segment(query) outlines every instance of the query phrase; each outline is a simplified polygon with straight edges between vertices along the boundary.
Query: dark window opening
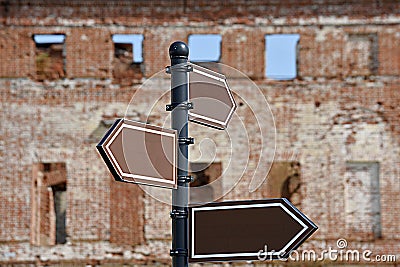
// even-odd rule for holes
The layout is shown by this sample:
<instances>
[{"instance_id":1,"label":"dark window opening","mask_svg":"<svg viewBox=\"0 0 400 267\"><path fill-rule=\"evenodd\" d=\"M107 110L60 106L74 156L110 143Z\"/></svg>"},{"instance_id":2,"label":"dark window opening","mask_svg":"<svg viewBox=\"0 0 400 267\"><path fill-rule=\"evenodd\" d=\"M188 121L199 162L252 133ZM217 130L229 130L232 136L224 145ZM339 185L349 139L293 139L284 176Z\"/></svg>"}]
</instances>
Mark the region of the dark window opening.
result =
<instances>
[{"instance_id":1,"label":"dark window opening","mask_svg":"<svg viewBox=\"0 0 400 267\"><path fill-rule=\"evenodd\" d=\"M191 170L190 174L193 178L193 182L190 183L190 187L200 187L212 183L211 187L205 187L203 192L201 193L206 195L196 195L200 193L193 192L190 193L190 203L198 202L202 202L202 200L210 200L215 198L213 197L219 196L222 189L222 184L217 180L222 174L222 164L219 162L215 162L210 164L208 163L190 163L190 170Z\"/></svg>"},{"instance_id":2,"label":"dark window opening","mask_svg":"<svg viewBox=\"0 0 400 267\"><path fill-rule=\"evenodd\" d=\"M292 162L288 168L287 171L286 175L287 175L286 179L284 179L281 189L281 196L282 198L286 198L293 201L293 195L299 193L300 185L300 178L299 169L300 165L297 161L296 163Z\"/></svg>"},{"instance_id":3,"label":"dark window opening","mask_svg":"<svg viewBox=\"0 0 400 267\"><path fill-rule=\"evenodd\" d=\"M136 82L143 78L144 72L143 55L142 51L143 47L143 35L139 34L116 34L112 37L114 44L114 51L113 70L113 74L114 82L125 85L130 85Z\"/></svg>"},{"instance_id":4,"label":"dark window opening","mask_svg":"<svg viewBox=\"0 0 400 267\"><path fill-rule=\"evenodd\" d=\"M33 166L32 196L31 201L32 208L31 211L31 243L35 245L49 245L62 244L66 243L67 234L66 231L67 190L66 167L65 163L38 163Z\"/></svg>"},{"instance_id":5,"label":"dark window opening","mask_svg":"<svg viewBox=\"0 0 400 267\"><path fill-rule=\"evenodd\" d=\"M43 163L43 172L49 172L51 167L51 164L49 163Z\"/></svg>"},{"instance_id":6,"label":"dark window opening","mask_svg":"<svg viewBox=\"0 0 400 267\"><path fill-rule=\"evenodd\" d=\"M36 78L38 81L62 79L66 76L65 71L65 47L64 43L65 39L65 35L61 34L42 34L38 35L34 35L33 38L35 42L36 46L36 62L35 60L36 68Z\"/></svg>"},{"instance_id":7,"label":"dark window opening","mask_svg":"<svg viewBox=\"0 0 400 267\"><path fill-rule=\"evenodd\" d=\"M55 243L58 244L62 244L66 243L66 211L67 207L66 202L66 183L64 182L65 183L61 183L51 186L52 191L53 195L54 207L55 217L56 239Z\"/></svg>"},{"instance_id":8,"label":"dark window opening","mask_svg":"<svg viewBox=\"0 0 400 267\"><path fill-rule=\"evenodd\" d=\"M301 191L301 166L299 162L294 161L292 162L274 162L269 173L267 178L264 184L258 190L263 198L286 198L290 201L297 206L301 205L302 196Z\"/></svg>"}]
</instances>

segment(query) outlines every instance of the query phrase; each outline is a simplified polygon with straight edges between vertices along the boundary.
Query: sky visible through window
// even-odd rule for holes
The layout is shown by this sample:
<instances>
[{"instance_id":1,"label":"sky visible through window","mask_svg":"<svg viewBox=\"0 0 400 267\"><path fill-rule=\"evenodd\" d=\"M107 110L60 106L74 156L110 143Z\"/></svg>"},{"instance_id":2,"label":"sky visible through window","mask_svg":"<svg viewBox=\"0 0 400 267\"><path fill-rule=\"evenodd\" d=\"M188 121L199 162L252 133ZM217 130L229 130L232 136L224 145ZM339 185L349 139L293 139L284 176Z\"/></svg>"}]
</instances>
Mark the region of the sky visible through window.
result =
<instances>
[{"instance_id":1,"label":"sky visible through window","mask_svg":"<svg viewBox=\"0 0 400 267\"><path fill-rule=\"evenodd\" d=\"M143 35L141 34L114 34L112 37L113 42L115 43L132 44L133 48L133 62L138 63L144 62L143 61L142 51Z\"/></svg>"},{"instance_id":2,"label":"sky visible through window","mask_svg":"<svg viewBox=\"0 0 400 267\"><path fill-rule=\"evenodd\" d=\"M265 64L266 62L265 75L268 78L278 80L285 80L294 79L297 75L296 56L296 47L300 38L299 34L272 34L265 36ZM189 59L194 62L209 61L219 61L221 56L221 45L222 37L218 34L194 34L189 36L188 43L190 51L189 55ZM132 44L133 48L133 62L138 63L143 62L142 50L143 34L115 34L111 37L114 43L119 43ZM34 41L39 44L54 43L64 43L65 39L65 35L61 34L39 34L34 36Z\"/></svg>"},{"instance_id":3,"label":"sky visible through window","mask_svg":"<svg viewBox=\"0 0 400 267\"><path fill-rule=\"evenodd\" d=\"M52 43L52 44L59 43L64 43L65 39L65 35L61 34L41 34L37 35L34 35L33 40L34 38L35 43L40 44L45 44Z\"/></svg>"},{"instance_id":4,"label":"sky visible through window","mask_svg":"<svg viewBox=\"0 0 400 267\"><path fill-rule=\"evenodd\" d=\"M221 43L222 37L218 34L193 34L188 37L189 57L190 61L197 62L203 62L207 61L216 62L220 60L221 52Z\"/></svg>"},{"instance_id":5,"label":"sky visible through window","mask_svg":"<svg viewBox=\"0 0 400 267\"><path fill-rule=\"evenodd\" d=\"M278 80L285 80L294 79L297 75L297 67L296 62L297 57L296 52L297 48L297 44L300 38L299 34L274 34L270 35L266 35L265 39L266 41L265 52L266 72L265 74L267 78Z\"/></svg>"}]
</instances>

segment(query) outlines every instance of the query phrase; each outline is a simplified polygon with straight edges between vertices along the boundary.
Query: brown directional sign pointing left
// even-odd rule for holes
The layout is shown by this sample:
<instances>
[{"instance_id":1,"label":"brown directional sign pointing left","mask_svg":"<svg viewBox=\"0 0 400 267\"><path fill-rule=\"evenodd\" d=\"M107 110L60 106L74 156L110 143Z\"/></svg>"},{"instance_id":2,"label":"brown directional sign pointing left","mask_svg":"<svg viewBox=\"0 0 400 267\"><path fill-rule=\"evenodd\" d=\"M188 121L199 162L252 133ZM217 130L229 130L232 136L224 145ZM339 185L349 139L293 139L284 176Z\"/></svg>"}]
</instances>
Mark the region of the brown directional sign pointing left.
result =
<instances>
[{"instance_id":1,"label":"brown directional sign pointing left","mask_svg":"<svg viewBox=\"0 0 400 267\"><path fill-rule=\"evenodd\" d=\"M280 199L270 199L246 201L232 201L212 203L202 206L194 207L190 208L189 219L190 238L189 259L192 262L223 261L252 260L269 260L283 258L287 258L289 254L307 239L311 234L317 230L317 226L289 202L287 199L282 198Z\"/></svg>"},{"instance_id":2,"label":"brown directional sign pointing left","mask_svg":"<svg viewBox=\"0 0 400 267\"><path fill-rule=\"evenodd\" d=\"M137 122L124 119L118 119L112 126L97 146L97 148L112 174L117 181L136 183L171 188L176 188L177 184L176 164L178 143L177 140L177 131Z\"/></svg>"}]
</instances>

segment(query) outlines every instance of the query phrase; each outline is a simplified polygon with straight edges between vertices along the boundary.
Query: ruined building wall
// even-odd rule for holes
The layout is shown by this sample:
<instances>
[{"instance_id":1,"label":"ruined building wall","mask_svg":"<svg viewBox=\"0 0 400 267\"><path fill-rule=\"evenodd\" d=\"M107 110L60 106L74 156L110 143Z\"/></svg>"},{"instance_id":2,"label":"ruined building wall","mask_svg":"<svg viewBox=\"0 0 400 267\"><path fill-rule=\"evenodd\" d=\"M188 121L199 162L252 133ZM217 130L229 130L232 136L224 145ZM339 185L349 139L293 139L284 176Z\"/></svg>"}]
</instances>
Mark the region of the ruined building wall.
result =
<instances>
[{"instance_id":1,"label":"ruined building wall","mask_svg":"<svg viewBox=\"0 0 400 267\"><path fill-rule=\"evenodd\" d=\"M148 196L136 185L121 185L114 182L94 146L114 118L126 116L131 119L142 120L140 108L149 104L159 88L149 89L147 102L139 103L136 110L125 111L134 92L146 80L169 64L168 47L175 40L187 41L190 34L217 33L222 37L220 62L238 69L253 79L268 100L275 119L277 134L277 149L271 175L294 176L285 190L272 190L273 183L283 183L280 179L269 178L254 194L248 191L249 178L258 157L256 152L250 154L251 163L241 182L223 199L251 199L283 195L288 197L319 226L319 230L304 247L324 248L324 244L334 245L338 238L346 238L353 248L367 246L376 253L399 254L400 224L400 160L400 93L400 4L396 1L237 1L227 4L205 1L183 1L177 5L169 1L22 1L0 1L0 163L0 263L42 264L56 262L83 264L169 262L170 234L169 207ZM276 81L265 78L265 34L297 33L300 37L297 49L297 78L289 81ZM127 81L115 76L115 54L112 34L143 34L143 63L135 67ZM238 117L245 122L255 152L260 145L253 115L247 103L238 98ZM61 47L37 48L32 36L45 33L66 35ZM211 135L218 139L219 133L199 125L191 125L191 135L200 140ZM245 83L237 80L230 85L238 95L246 93ZM214 160L224 168L227 164L228 152L223 152ZM53 230L63 223L61 214L65 214L65 240L58 238L64 234ZM240 136L239 128L232 123L232 134ZM162 117L151 117L151 123L161 124ZM264 110L265 106L252 106L254 113ZM253 95L247 94L246 100L257 103ZM159 85L168 88L170 81L164 80ZM57 55L55 60L42 56L53 54Z\"/></svg>"}]
</instances>

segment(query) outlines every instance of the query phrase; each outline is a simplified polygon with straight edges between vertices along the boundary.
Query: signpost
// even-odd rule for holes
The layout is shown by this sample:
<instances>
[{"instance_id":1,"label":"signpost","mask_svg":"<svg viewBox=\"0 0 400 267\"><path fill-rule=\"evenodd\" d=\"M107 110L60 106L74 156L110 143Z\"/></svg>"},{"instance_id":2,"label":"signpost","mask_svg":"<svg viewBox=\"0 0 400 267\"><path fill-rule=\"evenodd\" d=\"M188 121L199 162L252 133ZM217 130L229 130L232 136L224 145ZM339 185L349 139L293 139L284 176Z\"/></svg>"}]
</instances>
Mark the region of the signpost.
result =
<instances>
[{"instance_id":1,"label":"signpost","mask_svg":"<svg viewBox=\"0 0 400 267\"><path fill-rule=\"evenodd\" d=\"M189 99L193 104L193 108L189 112L189 120L198 123L211 127L222 130L226 128L237 106L235 102L232 94L224 75L191 63L192 70L189 74Z\"/></svg>"},{"instance_id":2,"label":"signpost","mask_svg":"<svg viewBox=\"0 0 400 267\"><path fill-rule=\"evenodd\" d=\"M97 146L97 148L107 165L115 180L170 188L176 188L177 184L176 164L177 146L177 131L123 119L118 119L112 126Z\"/></svg>"},{"instance_id":3,"label":"signpost","mask_svg":"<svg viewBox=\"0 0 400 267\"><path fill-rule=\"evenodd\" d=\"M309 237L312 233L316 231L317 226L312 222L286 199L274 199L243 201L234 201L214 203L203 206L190 208L190 262L219 261L226 261L272 259L283 259L288 257L291 251L295 249Z\"/></svg>"},{"instance_id":4,"label":"signpost","mask_svg":"<svg viewBox=\"0 0 400 267\"><path fill-rule=\"evenodd\" d=\"M173 267L188 267L189 258L191 262L214 261L257 260L261 257L271 259L285 258L314 232L317 228L308 218L299 211L287 199L273 199L249 201L240 201L213 203L203 206L188 208L189 185L191 178L188 174L188 145L193 144L195 139L188 137L188 120L218 129L226 128L236 108L235 102L224 75L215 72L188 62L189 49L184 42L174 42L169 49L171 64L166 71L171 74L171 103L165 108L171 112L171 130L125 119L120 119L115 122L97 146L98 150L114 177L118 181L172 188L172 247L170 251Z\"/></svg>"},{"instance_id":5,"label":"signpost","mask_svg":"<svg viewBox=\"0 0 400 267\"><path fill-rule=\"evenodd\" d=\"M182 42L174 42L169 49L169 53L171 61L170 74L171 72L171 104L167 106L167 110L171 110L171 127L179 132L179 143L178 160L176 165L178 174L178 188L172 191L172 210L170 214L172 221L172 248L170 252L173 267L184 267L188 266L188 197L189 183L192 179L188 175L188 145L193 143L193 139L188 137L188 110L194 106L189 102L188 89L188 73L190 70L187 65L189 50L186 44Z\"/></svg>"}]
</instances>

